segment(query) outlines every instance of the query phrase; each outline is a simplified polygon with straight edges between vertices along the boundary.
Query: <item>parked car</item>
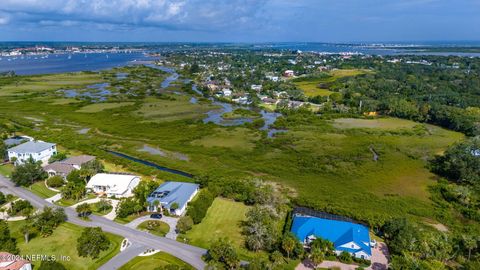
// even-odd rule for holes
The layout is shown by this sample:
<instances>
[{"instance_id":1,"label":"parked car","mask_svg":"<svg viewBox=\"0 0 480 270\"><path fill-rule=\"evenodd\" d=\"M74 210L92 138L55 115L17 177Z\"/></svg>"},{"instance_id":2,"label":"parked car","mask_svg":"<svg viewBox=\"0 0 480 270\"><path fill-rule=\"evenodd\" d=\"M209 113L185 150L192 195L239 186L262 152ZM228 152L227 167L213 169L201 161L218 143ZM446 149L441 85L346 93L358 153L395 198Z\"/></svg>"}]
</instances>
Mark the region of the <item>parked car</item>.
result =
<instances>
[{"instance_id":1,"label":"parked car","mask_svg":"<svg viewBox=\"0 0 480 270\"><path fill-rule=\"evenodd\" d=\"M161 219L162 218L162 214L158 213L154 213L150 215L150 218L157 219Z\"/></svg>"}]
</instances>

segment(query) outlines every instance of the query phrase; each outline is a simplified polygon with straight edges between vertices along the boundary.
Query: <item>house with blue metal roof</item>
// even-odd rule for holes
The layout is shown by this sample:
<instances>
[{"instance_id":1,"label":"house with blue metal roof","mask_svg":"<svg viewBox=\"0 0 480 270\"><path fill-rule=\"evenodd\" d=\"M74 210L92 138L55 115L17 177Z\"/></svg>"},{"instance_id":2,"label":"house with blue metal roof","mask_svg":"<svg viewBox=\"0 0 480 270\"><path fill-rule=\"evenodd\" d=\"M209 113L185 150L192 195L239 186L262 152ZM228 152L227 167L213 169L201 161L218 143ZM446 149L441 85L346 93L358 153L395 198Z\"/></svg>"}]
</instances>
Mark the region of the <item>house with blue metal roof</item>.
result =
<instances>
[{"instance_id":1,"label":"house with blue metal roof","mask_svg":"<svg viewBox=\"0 0 480 270\"><path fill-rule=\"evenodd\" d=\"M344 251L345 251L358 258L370 260L372 254L371 249L371 243L368 228L363 225L345 221L333 220L316 217L294 214L291 232L304 244L309 244L314 238L320 238L328 240L334 244L335 251L338 255Z\"/></svg>"},{"instance_id":2,"label":"house with blue metal roof","mask_svg":"<svg viewBox=\"0 0 480 270\"><path fill-rule=\"evenodd\" d=\"M185 213L187 205L199 191L199 186L198 184L182 182L176 182L168 181L161 185L147 197L147 201L149 205L147 210L153 212L168 211L172 214L179 216Z\"/></svg>"}]
</instances>

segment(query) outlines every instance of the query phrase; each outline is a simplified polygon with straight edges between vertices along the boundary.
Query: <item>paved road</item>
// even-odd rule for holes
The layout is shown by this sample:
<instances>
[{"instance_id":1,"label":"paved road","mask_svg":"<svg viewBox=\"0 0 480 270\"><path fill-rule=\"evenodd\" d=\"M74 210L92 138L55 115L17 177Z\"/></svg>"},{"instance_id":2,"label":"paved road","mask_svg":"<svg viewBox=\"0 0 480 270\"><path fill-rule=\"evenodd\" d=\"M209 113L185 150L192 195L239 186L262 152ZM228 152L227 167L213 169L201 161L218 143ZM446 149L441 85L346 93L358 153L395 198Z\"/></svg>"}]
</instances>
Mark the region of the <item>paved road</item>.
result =
<instances>
[{"instance_id":1,"label":"paved road","mask_svg":"<svg viewBox=\"0 0 480 270\"><path fill-rule=\"evenodd\" d=\"M105 218L93 215L90 216L91 221L85 221L78 218L74 209L66 207L64 208L68 218L68 221L79 226L90 227L100 227L105 231L122 236L129 239L132 243L132 244L141 245L149 248L161 250L174 256L188 263L197 269L204 269L205 263L201 260L202 255L206 253L205 249L192 246L169 239L152 235L138 230L121 225ZM5 187L12 193L31 202L34 207L41 208L45 206L51 206L59 207L48 202L25 189L17 187L7 178L0 175L0 185Z\"/></svg>"},{"instance_id":2,"label":"paved road","mask_svg":"<svg viewBox=\"0 0 480 270\"><path fill-rule=\"evenodd\" d=\"M122 252L118 254L110 260L105 264L101 266L98 270L105 270L118 269L125 264L146 250L144 246L136 244L132 244L132 245Z\"/></svg>"}]
</instances>

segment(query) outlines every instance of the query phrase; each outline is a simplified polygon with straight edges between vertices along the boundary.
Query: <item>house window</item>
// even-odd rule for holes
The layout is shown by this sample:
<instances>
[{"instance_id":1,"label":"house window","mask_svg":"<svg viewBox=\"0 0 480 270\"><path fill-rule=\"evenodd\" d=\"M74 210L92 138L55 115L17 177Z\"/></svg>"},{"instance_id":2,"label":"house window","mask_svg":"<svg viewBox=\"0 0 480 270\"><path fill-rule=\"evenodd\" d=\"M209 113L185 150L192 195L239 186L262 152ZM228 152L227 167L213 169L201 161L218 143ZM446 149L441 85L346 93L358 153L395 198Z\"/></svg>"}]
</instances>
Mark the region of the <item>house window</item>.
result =
<instances>
[{"instance_id":1,"label":"house window","mask_svg":"<svg viewBox=\"0 0 480 270\"><path fill-rule=\"evenodd\" d=\"M361 255L361 259L365 259L365 256L363 255Z\"/></svg>"},{"instance_id":2,"label":"house window","mask_svg":"<svg viewBox=\"0 0 480 270\"><path fill-rule=\"evenodd\" d=\"M351 246L352 249L355 247L353 243Z\"/></svg>"}]
</instances>

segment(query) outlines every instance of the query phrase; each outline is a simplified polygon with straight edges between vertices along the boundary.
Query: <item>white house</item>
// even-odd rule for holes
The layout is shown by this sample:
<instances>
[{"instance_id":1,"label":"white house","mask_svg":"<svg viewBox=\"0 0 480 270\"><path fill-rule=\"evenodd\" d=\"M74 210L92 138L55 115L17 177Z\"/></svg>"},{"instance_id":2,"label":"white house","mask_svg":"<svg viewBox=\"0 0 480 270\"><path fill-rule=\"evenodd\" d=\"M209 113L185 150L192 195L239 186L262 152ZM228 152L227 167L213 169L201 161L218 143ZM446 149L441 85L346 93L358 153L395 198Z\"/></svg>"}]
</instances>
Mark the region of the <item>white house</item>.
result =
<instances>
[{"instance_id":1,"label":"white house","mask_svg":"<svg viewBox=\"0 0 480 270\"><path fill-rule=\"evenodd\" d=\"M294 75L294 71L292 70L285 70L283 74L285 77L293 77Z\"/></svg>"},{"instance_id":2,"label":"white house","mask_svg":"<svg viewBox=\"0 0 480 270\"><path fill-rule=\"evenodd\" d=\"M232 95L232 91L231 90L227 88L223 88L222 90L223 96L228 97L230 97Z\"/></svg>"},{"instance_id":3,"label":"white house","mask_svg":"<svg viewBox=\"0 0 480 270\"><path fill-rule=\"evenodd\" d=\"M134 175L120 174L116 174L100 173L93 176L87 184L86 188L98 194L105 194L110 197L112 196L119 197L128 197L132 196L132 192L134 188L138 185L140 181L140 177Z\"/></svg>"},{"instance_id":4,"label":"white house","mask_svg":"<svg viewBox=\"0 0 480 270\"><path fill-rule=\"evenodd\" d=\"M258 92L262 90L262 85L260 85L252 84L251 87L251 89Z\"/></svg>"},{"instance_id":5,"label":"white house","mask_svg":"<svg viewBox=\"0 0 480 270\"><path fill-rule=\"evenodd\" d=\"M40 141L29 141L24 143L8 149L8 156L9 160L16 159L15 165L19 165L24 163L31 157L35 162L40 161L45 164L46 164L51 156L57 154L56 144Z\"/></svg>"}]
</instances>

